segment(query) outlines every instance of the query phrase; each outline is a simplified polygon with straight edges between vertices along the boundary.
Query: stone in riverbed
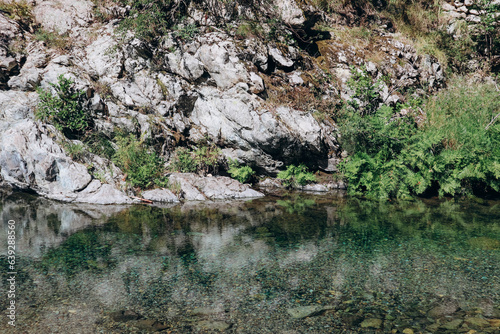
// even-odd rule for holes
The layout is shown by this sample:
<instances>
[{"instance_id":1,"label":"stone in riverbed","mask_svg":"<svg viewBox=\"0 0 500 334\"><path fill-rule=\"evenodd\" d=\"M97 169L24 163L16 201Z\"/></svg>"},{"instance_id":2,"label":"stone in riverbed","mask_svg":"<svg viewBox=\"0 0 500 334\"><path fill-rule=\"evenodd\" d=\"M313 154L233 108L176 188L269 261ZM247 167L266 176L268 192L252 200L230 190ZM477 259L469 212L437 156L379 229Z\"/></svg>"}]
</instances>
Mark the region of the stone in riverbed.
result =
<instances>
[{"instance_id":1,"label":"stone in riverbed","mask_svg":"<svg viewBox=\"0 0 500 334\"><path fill-rule=\"evenodd\" d=\"M205 320L199 322L195 324L195 327L199 330L213 330L224 331L230 328L232 326L231 325L223 321L215 321Z\"/></svg>"},{"instance_id":2,"label":"stone in riverbed","mask_svg":"<svg viewBox=\"0 0 500 334\"><path fill-rule=\"evenodd\" d=\"M370 319L366 319L359 325L363 328L373 328L378 329L380 328L382 324L382 320L381 319L373 318L368 318Z\"/></svg>"},{"instance_id":3,"label":"stone in riverbed","mask_svg":"<svg viewBox=\"0 0 500 334\"><path fill-rule=\"evenodd\" d=\"M427 315L430 317L435 318L442 317L440 316L450 315L456 312L458 308L458 307L457 303L453 301L449 301L435 307L428 311Z\"/></svg>"},{"instance_id":4,"label":"stone in riverbed","mask_svg":"<svg viewBox=\"0 0 500 334\"><path fill-rule=\"evenodd\" d=\"M334 308L330 306L321 306L313 305L311 306L301 306L293 308L287 309L287 313L296 319L300 319L313 316L319 315L325 311L329 310Z\"/></svg>"},{"instance_id":5,"label":"stone in riverbed","mask_svg":"<svg viewBox=\"0 0 500 334\"><path fill-rule=\"evenodd\" d=\"M444 329L451 330L455 330L459 328L463 321L462 319L455 319L442 325L440 327Z\"/></svg>"},{"instance_id":6,"label":"stone in riverbed","mask_svg":"<svg viewBox=\"0 0 500 334\"><path fill-rule=\"evenodd\" d=\"M490 322L484 318L472 317L470 318L465 319L465 323L470 327L477 328L481 328L488 327L490 326Z\"/></svg>"}]
</instances>

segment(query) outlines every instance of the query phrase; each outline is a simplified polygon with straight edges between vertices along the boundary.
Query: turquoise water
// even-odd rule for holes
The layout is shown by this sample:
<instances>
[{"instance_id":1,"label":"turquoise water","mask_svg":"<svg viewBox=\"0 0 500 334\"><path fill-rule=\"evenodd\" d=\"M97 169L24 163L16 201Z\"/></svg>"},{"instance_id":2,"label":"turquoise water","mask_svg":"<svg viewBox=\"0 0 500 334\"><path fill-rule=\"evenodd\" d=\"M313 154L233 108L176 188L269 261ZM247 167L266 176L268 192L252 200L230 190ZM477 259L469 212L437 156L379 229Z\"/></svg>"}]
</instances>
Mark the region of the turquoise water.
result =
<instances>
[{"instance_id":1,"label":"turquoise water","mask_svg":"<svg viewBox=\"0 0 500 334\"><path fill-rule=\"evenodd\" d=\"M4 199L0 208L3 221L0 242L7 245L7 220L14 219L17 227L17 314L15 331L3 321L0 330L7 333L143 333L156 331L167 333L207 333L224 331L228 333L409 333L451 333L475 331L479 333L499 333L496 319L500 319L500 203L492 201L458 202L447 200L430 200L401 203L380 203L325 196L296 196L271 197L247 202L190 203L169 207L135 206L97 206L64 204L26 195L16 195ZM2 288L6 287L6 270L2 270ZM2 268L7 267L4 251L0 260ZM0 302L5 314L7 299Z\"/></svg>"}]
</instances>

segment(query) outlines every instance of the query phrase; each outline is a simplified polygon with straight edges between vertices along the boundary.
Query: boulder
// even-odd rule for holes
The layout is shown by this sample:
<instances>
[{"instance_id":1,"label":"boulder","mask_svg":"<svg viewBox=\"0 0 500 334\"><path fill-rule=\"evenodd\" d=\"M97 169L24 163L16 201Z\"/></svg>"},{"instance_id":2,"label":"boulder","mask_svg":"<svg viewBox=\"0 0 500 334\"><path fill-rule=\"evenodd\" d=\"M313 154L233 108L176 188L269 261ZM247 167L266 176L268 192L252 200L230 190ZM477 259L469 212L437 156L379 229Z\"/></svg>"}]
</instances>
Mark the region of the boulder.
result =
<instances>
[{"instance_id":1,"label":"boulder","mask_svg":"<svg viewBox=\"0 0 500 334\"><path fill-rule=\"evenodd\" d=\"M169 178L169 182L174 186L178 185L181 190L181 197L186 200L203 200L210 199L214 200L225 199L235 199L248 198L263 197L263 194L250 188L250 186L246 184L242 184L235 180L228 177L218 176L208 176L204 177L190 173L174 173Z\"/></svg>"},{"instance_id":2,"label":"boulder","mask_svg":"<svg viewBox=\"0 0 500 334\"><path fill-rule=\"evenodd\" d=\"M168 189L154 189L152 190L144 191L141 196L145 199L150 200L154 202L159 202L170 203L179 202L179 200L175 194L171 191Z\"/></svg>"}]
</instances>

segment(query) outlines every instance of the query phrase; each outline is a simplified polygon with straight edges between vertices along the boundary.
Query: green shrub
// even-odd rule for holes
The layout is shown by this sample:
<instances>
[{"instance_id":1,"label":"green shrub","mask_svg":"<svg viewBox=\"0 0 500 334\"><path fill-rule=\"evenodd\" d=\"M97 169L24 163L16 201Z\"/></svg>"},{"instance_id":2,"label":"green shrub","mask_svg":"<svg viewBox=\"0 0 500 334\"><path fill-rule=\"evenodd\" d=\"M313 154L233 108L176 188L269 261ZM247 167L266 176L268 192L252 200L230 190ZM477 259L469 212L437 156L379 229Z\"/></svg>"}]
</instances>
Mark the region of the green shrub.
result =
<instances>
[{"instance_id":1,"label":"green shrub","mask_svg":"<svg viewBox=\"0 0 500 334\"><path fill-rule=\"evenodd\" d=\"M117 142L118 148L113 158L114 163L123 170L126 175L128 183L133 187L148 188L156 185L162 187L167 186L168 180L165 176L165 171L164 162L162 158L158 156L156 152L147 147L144 143L137 140L134 135L120 135L115 138Z\"/></svg>"},{"instance_id":2,"label":"green shrub","mask_svg":"<svg viewBox=\"0 0 500 334\"><path fill-rule=\"evenodd\" d=\"M171 166L173 170L183 173L191 173L196 172L197 166L194 158L190 150L184 147L178 147L175 151L173 159Z\"/></svg>"},{"instance_id":3,"label":"green shrub","mask_svg":"<svg viewBox=\"0 0 500 334\"><path fill-rule=\"evenodd\" d=\"M122 4L132 6L128 16L120 22L119 28L122 30L131 30L135 31L137 37L150 42L154 41L157 37L166 35L168 31L184 14L186 7L185 1L175 0L119 0Z\"/></svg>"},{"instance_id":4,"label":"green shrub","mask_svg":"<svg viewBox=\"0 0 500 334\"><path fill-rule=\"evenodd\" d=\"M233 178L237 180L242 183L249 182L255 173L255 171L253 171L251 167L247 166L240 166L240 165L236 160L228 159L228 163L229 167L228 172L231 176Z\"/></svg>"},{"instance_id":5,"label":"green shrub","mask_svg":"<svg viewBox=\"0 0 500 334\"><path fill-rule=\"evenodd\" d=\"M199 29L193 24L187 24L183 25L179 25L174 27L174 36L184 41L191 41L194 37L199 31Z\"/></svg>"},{"instance_id":6,"label":"green shrub","mask_svg":"<svg viewBox=\"0 0 500 334\"><path fill-rule=\"evenodd\" d=\"M177 148L172 162L172 169L179 172L189 173L190 172L196 172L203 175L212 174L216 175L219 171L219 169L223 162L222 160L220 149L214 145L202 146L193 151L186 148Z\"/></svg>"},{"instance_id":7,"label":"green shrub","mask_svg":"<svg viewBox=\"0 0 500 334\"><path fill-rule=\"evenodd\" d=\"M307 167L301 163L298 167L292 164L287 167L287 169L278 173L277 178L283 180L284 185L287 187L302 187L309 183L316 182L316 178L313 173L309 172Z\"/></svg>"},{"instance_id":8,"label":"green shrub","mask_svg":"<svg viewBox=\"0 0 500 334\"><path fill-rule=\"evenodd\" d=\"M85 91L77 91L74 87L74 82L70 79L65 78L63 75L59 75L57 84L49 83L55 89L55 95L49 90L38 89L38 92L40 101L37 108L36 116L43 121L51 123L58 129L67 135L79 135L89 129L91 121L88 111L83 105Z\"/></svg>"},{"instance_id":9,"label":"green shrub","mask_svg":"<svg viewBox=\"0 0 500 334\"><path fill-rule=\"evenodd\" d=\"M66 33L62 35L56 32L52 32L41 29L38 29L35 34L35 38L36 40L44 42L47 47L55 49L64 52L70 49L71 45L70 39Z\"/></svg>"},{"instance_id":10,"label":"green shrub","mask_svg":"<svg viewBox=\"0 0 500 334\"><path fill-rule=\"evenodd\" d=\"M487 191L500 191L500 124L492 120L500 108L500 99L494 86L483 84L473 88L460 84L458 80L448 88L426 102L425 106L427 121L417 130L412 117L395 117L393 110L385 105L373 114L363 116L351 113L341 120L341 130L351 156L340 165L348 183L349 194L381 199L388 198L407 198L413 195L436 192L440 195L463 195L478 194Z\"/></svg>"}]
</instances>

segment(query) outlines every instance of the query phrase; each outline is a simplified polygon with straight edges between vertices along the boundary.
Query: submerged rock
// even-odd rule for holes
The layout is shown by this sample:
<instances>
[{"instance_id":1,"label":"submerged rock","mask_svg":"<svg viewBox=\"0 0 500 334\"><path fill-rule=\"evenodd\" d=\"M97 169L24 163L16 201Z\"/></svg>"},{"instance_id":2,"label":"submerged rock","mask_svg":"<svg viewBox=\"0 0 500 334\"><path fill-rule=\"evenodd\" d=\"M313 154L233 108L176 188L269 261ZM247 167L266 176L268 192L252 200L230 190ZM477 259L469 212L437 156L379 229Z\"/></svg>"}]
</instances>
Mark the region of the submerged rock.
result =
<instances>
[{"instance_id":1,"label":"submerged rock","mask_svg":"<svg viewBox=\"0 0 500 334\"><path fill-rule=\"evenodd\" d=\"M223 321L203 320L203 321L196 322L194 326L199 330L213 330L224 331L230 328L232 326L231 325Z\"/></svg>"},{"instance_id":2,"label":"submerged rock","mask_svg":"<svg viewBox=\"0 0 500 334\"><path fill-rule=\"evenodd\" d=\"M363 328L373 328L377 329L381 328L382 324L383 321L381 319L373 318L368 318L370 319L366 319L359 325Z\"/></svg>"},{"instance_id":3,"label":"submerged rock","mask_svg":"<svg viewBox=\"0 0 500 334\"><path fill-rule=\"evenodd\" d=\"M334 308L330 306L322 306L312 305L310 306L301 306L293 308L287 309L287 313L291 315L293 318L300 319L319 315L328 310L330 310Z\"/></svg>"}]
</instances>

